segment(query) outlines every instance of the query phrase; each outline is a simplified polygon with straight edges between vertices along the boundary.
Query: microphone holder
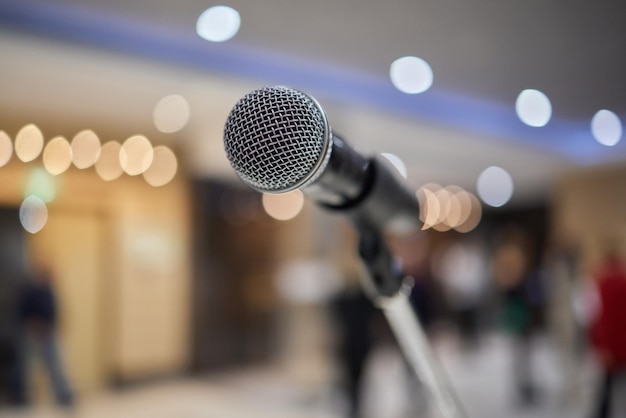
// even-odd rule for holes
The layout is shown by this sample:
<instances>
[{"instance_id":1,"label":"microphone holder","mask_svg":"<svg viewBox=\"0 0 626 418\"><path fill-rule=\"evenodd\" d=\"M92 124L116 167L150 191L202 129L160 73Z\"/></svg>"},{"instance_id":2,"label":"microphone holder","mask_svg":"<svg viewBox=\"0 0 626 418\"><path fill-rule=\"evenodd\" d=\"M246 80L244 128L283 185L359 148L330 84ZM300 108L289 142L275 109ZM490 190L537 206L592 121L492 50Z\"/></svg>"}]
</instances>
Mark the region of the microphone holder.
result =
<instances>
[{"instance_id":1,"label":"microphone holder","mask_svg":"<svg viewBox=\"0 0 626 418\"><path fill-rule=\"evenodd\" d=\"M417 377L427 389L442 418L466 418L467 416L448 382L441 366L433 352L423 329L409 299L414 279L403 274L400 262L394 259L385 241L379 231L359 222L354 222L359 233L359 254L368 272L363 283L364 289L375 306L381 309L394 334L406 360Z\"/></svg>"}]
</instances>

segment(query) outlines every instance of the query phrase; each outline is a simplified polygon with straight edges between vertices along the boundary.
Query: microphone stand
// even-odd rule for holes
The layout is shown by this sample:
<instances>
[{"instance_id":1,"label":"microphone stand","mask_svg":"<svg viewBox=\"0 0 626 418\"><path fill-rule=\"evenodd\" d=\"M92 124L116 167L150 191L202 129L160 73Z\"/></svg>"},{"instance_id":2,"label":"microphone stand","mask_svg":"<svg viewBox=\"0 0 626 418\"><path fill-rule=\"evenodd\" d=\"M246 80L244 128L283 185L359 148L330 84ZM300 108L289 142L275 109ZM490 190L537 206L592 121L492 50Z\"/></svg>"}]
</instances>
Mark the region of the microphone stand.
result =
<instances>
[{"instance_id":1,"label":"microphone stand","mask_svg":"<svg viewBox=\"0 0 626 418\"><path fill-rule=\"evenodd\" d=\"M405 358L412 370L428 390L442 418L463 418L467 417L445 376L440 364L432 351L423 329L409 300L410 293L414 282L412 277L404 275L398 262L394 262L388 247L378 231L357 221L356 226L360 236L359 245L359 254L368 272L363 283L364 289L374 304L381 309L389 324L396 338Z\"/></svg>"}]
</instances>

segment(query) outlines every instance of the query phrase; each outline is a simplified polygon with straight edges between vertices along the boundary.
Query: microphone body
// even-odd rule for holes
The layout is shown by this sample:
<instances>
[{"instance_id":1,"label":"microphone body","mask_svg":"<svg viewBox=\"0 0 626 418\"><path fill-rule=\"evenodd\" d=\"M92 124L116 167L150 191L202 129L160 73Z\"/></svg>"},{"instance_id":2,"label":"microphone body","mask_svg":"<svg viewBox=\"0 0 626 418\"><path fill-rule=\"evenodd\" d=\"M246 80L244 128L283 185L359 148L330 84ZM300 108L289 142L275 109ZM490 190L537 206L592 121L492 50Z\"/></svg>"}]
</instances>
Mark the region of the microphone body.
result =
<instances>
[{"instance_id":1,"label":"microphone body","mask_svg":"<svg viewBox=\"0 0 626 418\"><path fill-rule=\"evenodd\" d=\"M397 233L409 232L419 228L419 205L416 198L378 158L367 158L361 155L339 136L333 134L321 106L311 97L299 91L279 86L256 90L243 97L235 106L227 118L224 133L224 145L229 162L242 181L258 191L269 193L283 193L297 188L326 209L344 212L357 226L382 231L387 230Z\"/></svg>"}]
</instances>

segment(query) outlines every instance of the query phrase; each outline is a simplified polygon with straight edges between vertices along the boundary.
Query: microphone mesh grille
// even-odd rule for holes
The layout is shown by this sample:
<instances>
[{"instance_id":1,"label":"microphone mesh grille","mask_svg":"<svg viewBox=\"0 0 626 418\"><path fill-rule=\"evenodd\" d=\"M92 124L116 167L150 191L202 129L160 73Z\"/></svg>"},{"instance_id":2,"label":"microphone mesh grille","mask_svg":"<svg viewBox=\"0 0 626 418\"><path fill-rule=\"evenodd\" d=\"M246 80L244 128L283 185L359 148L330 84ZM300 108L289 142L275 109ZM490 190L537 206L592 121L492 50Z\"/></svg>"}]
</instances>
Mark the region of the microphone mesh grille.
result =
<instances>
[{"instance_id":1,"label":"microphone mesh grille","mask_svg":"<svg viewBox=\"0 0 626 418\"><path fill-rule=\"evenodd\" d=\"M265 87L251 92L239 100L228 116L224 130L224 144L227 157L236 173L246 184L260 191L275 192L287 191L300 186L313 174L323 158L328 138L326 118L316 101L302 92L285 87Z\"/></svg>"}]
</instances>

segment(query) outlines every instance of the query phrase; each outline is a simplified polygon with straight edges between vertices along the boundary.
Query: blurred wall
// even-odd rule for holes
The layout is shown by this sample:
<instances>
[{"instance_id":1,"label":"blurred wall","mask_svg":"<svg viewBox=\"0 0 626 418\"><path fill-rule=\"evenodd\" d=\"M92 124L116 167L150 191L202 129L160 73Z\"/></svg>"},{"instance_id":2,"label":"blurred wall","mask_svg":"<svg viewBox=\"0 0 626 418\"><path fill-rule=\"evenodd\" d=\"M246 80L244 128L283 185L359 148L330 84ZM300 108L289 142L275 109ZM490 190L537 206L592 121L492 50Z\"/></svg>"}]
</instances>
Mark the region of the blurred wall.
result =
<instances>
[{"instance_id":1,"label":"blurred wall","mask_svg":"<svg viewBox=\"0 0 626 418\"><path fill-rule=\"evenodd\" d=\"M100 180L93 170L71 170L55 178L57 197L48 205L49 217L46 226L36 234L23 233L27 236L28 264L45 263L53 268L60 305L60 333L69 372L78 391L83 393L100 388L110 382L149 378L154 376L176 373L186 369L189 360L190 240L189 193L186 179L181 173L168 185L157 188L150 187L141 177L124 176L111 182ZM0 169L0 178L4 187L0 190L0 206L18 207L24 197L22 193L30 172L38 164L14 161Z\"/></svg>"},{"instance_id":2,"label":"blurred wall","mask_svg":"<svg viewBox=\"0 0 626 418\"><path fill-rule=\"evenodd\" d=\"M623 252L626 247L626 166L613 166L572 173L561 180L555 194L553 210L553 225L556 238L579 245L583 258L584 269L588 271L594 267L601 259L603 252L608 240L615 241Z\"/></svg>"},{"instance_id":3,"label":"blurred wall","mask_svg":"<svg viewBox=\"0 0 626 418\"><path fill-rule=\"evenodd\" d=\"M193 362L192 367L195 372L205 372L243 366L272 358L276 350L275 337L277 310L277 297L273 285L273 273L280 261L276 246L283 225L270 218L261 208L261 194L239 184L234 185L213 181L196 181L193 185L194 219L193 238L194 279L193 286Z\"/></svg>"}]
</instances>

